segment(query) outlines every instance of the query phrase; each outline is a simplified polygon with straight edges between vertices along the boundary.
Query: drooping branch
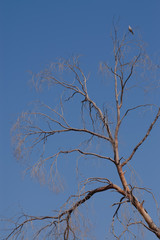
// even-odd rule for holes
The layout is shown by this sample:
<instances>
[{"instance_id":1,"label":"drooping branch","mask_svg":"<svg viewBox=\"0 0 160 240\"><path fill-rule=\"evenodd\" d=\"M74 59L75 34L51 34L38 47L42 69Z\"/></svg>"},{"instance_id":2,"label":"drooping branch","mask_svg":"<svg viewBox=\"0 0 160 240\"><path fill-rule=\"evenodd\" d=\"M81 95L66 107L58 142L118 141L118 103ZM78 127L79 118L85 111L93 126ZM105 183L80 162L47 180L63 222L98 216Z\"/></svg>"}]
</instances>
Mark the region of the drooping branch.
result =
<instances>
[{"instance_id":1,"label":"drooping branch","mask_svg":"<svg viewBox=\"0 0 160 240\"><path fill-rule=\"evenodd\" d=\"M46 220L50 220L50 222L46 225L41 228L36 234L37 238L39 236L41 232L47 228L52 227L52 226L57 229L60 224L65 223L64 238L66 240L68 240L71 232L71 234L73 234L72 227L70 221L71 216L74 211L80 206L87 201L95 194L106 191L110 189L114 189L124 195L125 194L123 190L118 186L110 182L107 185L100 187L94 189L83 193L84 194L79 195L78 198L82 198L76 202L68 209L64 211L63 211L56 216L47 216L39 217L24 215L23 217L27 218L26 219L20 223L15 223L16 225L9 235L3 240L7 240L13 237L16 239L23 231L23 228L25 228L26 224L34 222L42 221Z\"/></svg>"},{"instance_id":2,"label":"drooping branch","mask_svg":"<svg viewBox=\"0 0 160 240\"><path fill-rule=\"evenodd\" d=\"M113 159L109 157L108 157L98 154L91 152L85 152L80 149L71 149L73 150L60 151L56 154L53 156L63 154L67 154L75 152L81 153L79 154L86 156L91 156L96 157L102 159L108 160L114 163L115 163Z\"/></svg>"}]
</instances>

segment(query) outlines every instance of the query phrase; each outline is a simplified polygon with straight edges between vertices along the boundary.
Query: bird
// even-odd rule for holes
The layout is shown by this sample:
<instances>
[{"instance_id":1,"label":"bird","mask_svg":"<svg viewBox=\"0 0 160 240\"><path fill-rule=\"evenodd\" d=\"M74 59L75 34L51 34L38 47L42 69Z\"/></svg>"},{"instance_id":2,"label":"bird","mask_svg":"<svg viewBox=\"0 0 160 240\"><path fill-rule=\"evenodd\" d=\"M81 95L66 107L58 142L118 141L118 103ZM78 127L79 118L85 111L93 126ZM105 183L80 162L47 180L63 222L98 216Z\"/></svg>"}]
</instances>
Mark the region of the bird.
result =
<instances>
[{"instance_id":1,"label":"bird","mask_svg":"<svg viewBox=\"0 0 160 240\"><path fill-rule=\"evenodd\" d=\"M134 33L130 25L129 25L128 29L134 36Z\"/></svg>"}]
</instances>

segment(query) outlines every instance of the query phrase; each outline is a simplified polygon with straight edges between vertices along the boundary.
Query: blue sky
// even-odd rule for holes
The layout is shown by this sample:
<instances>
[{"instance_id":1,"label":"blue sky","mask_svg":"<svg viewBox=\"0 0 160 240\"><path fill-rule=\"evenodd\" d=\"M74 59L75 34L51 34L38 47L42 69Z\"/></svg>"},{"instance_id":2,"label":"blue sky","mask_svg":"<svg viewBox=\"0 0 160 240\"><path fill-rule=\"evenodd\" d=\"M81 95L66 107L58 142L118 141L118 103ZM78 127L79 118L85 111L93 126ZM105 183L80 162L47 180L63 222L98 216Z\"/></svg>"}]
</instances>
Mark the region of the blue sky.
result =
<instances>
[{"instance_id":1,"label":"blue sky","mask_svg":"<svg viewBox=\"0 0 160 240\"><path fill-rule=\"evenodd\" d=\"M130 24L136 31L141 33L143 40L147 43L146 48L151 57L155 62L159 63L160 49L159 45L160 39L159 25L160 21L160 13L159 15L160 4L159 0L151 1L127 1L86 0L76 1L71 0L65 1L36 0L20 1L2 0L0 3L0 75L0 102L1 100L0 109L1 113L0 136L1 153L0 166L0 215L14 215L21 207L32 215L32 212L39 215L47 214L61 205L68 196L69 191L69 186L72 181L72 167L70 174L65 176L68 182L66 191L57 195L53 194L46 185L41 186L36 180L27 176L23 178L22 171L24 170L24 166L16 161L13 155L10 132L12 126L15 122L18 115L23 111L31 108L30 102L41 98L41 94L36 92L29 81L31 77L29 71L37 72L43 69L46 65L60 57L68 58L73 55L82 55L81 62L84 69L90 73L93 79L98 77L98 65L100 61L110 60L110 56L112 51L112 46L110 35L112 28L112 22L114 17L120 19L120 27L124 32ZM138 156L141 161L136 161L137 166L136 170L141 177L145 186L153 189L158 200L160 199L159 184L160 178L159 171L160 165L158 157L160 123L158 123L156 131L151 134L152 140L147 142L144 149ZM98 226L94 234L100 239L105 239L107 229L113 213L110 207L113 195L107 194L103 208L98 208L98 202L93 203L94 213L97 219L96 226ZM153 95L149 95L150 99L159 102L159 93L156 89ZM92 86L91 90L100 98L102 93ZM43 101L48 101L48 93L42 93ZM102 216L103 224L99 222ZM122 135L122 142L126 138ZM93 173L96 172L93 165ZM131 131L132 135L137 133ZM97 210L100 215L96 215ZM141 171L144 167L145 171ZM148 204L149 208L152 206Z\"/></svg>"}]
</instances>

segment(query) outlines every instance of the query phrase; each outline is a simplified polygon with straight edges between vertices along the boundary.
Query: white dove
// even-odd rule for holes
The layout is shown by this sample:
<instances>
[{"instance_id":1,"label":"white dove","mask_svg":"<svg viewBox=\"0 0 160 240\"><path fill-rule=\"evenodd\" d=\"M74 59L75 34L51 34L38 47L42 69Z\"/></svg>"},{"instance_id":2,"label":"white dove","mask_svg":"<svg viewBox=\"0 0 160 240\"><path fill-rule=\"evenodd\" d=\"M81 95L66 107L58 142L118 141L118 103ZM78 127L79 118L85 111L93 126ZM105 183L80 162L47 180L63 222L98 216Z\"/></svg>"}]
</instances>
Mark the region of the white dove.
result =
<instances>
[{"instance_id":1,"label":"white dove","mask_svg":"<svg viewBox=\"0 0 160 240\"><path fill-rule=\"evenodd\" d=\"M134 33L130 25L129 25L128 29L134 36Z\"/></svg>"}]
</instances>

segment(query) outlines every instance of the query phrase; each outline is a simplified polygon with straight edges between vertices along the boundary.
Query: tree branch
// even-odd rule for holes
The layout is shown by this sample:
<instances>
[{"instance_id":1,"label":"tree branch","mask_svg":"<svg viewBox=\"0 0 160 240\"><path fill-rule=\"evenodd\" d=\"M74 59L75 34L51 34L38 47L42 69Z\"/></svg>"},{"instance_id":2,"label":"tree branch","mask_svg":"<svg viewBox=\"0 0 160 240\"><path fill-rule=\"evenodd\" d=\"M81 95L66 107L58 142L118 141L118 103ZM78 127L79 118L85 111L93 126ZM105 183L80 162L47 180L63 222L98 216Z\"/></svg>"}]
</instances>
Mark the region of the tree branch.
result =
<instances>
[{"instance_id":1,"label":"tree branch","mask_svg":"<svg viewBox=\"0 0 160 240\"><path fill-rule=\"evenodd\" d=\"M40 234L42 230L46 228L47 227L51 227L49 226L54 225L56 228L57 224L59 224L63 222L66 222L66 227L64 233L64 239L69 239L69 234L70 230L72 233L72 229L69 222L71 215L77 208L87 201L95 194L101 192L106 191L110 189L115 189L115 190L124 194L123 190L119 187L117 185L113 184L110 182L109 184L101 187L96 188L92 190L86 192L78 196L80 197L84 196L83 197L75 203L74 203L72 207L64 211L57 216L45 216L41 217L29 216L25 215L25 216L27 219L17 225L6 238L3 239L6 240L7 240L15 236L15 237L20 234L25 225L34 221L41 221L49 219L52 220L51 223L39 230L36 235Z\"/></svg>"},{"instance_id":2,"label":"tree branch","mask_svg":"<svg viewBox=\"0 0 160 240\"><path fill-rule=\"evenodd\" d=\"M128 159L127 159L120 165L123 167L125 165L131 160L135 153L138 149L143 143L147 138L149 135L153 127L158 119L160 115L160 107L159 109L156 116L154 120L151 124L147 132L141 141L136 145Z\"/></svg>"}]
</instances>

